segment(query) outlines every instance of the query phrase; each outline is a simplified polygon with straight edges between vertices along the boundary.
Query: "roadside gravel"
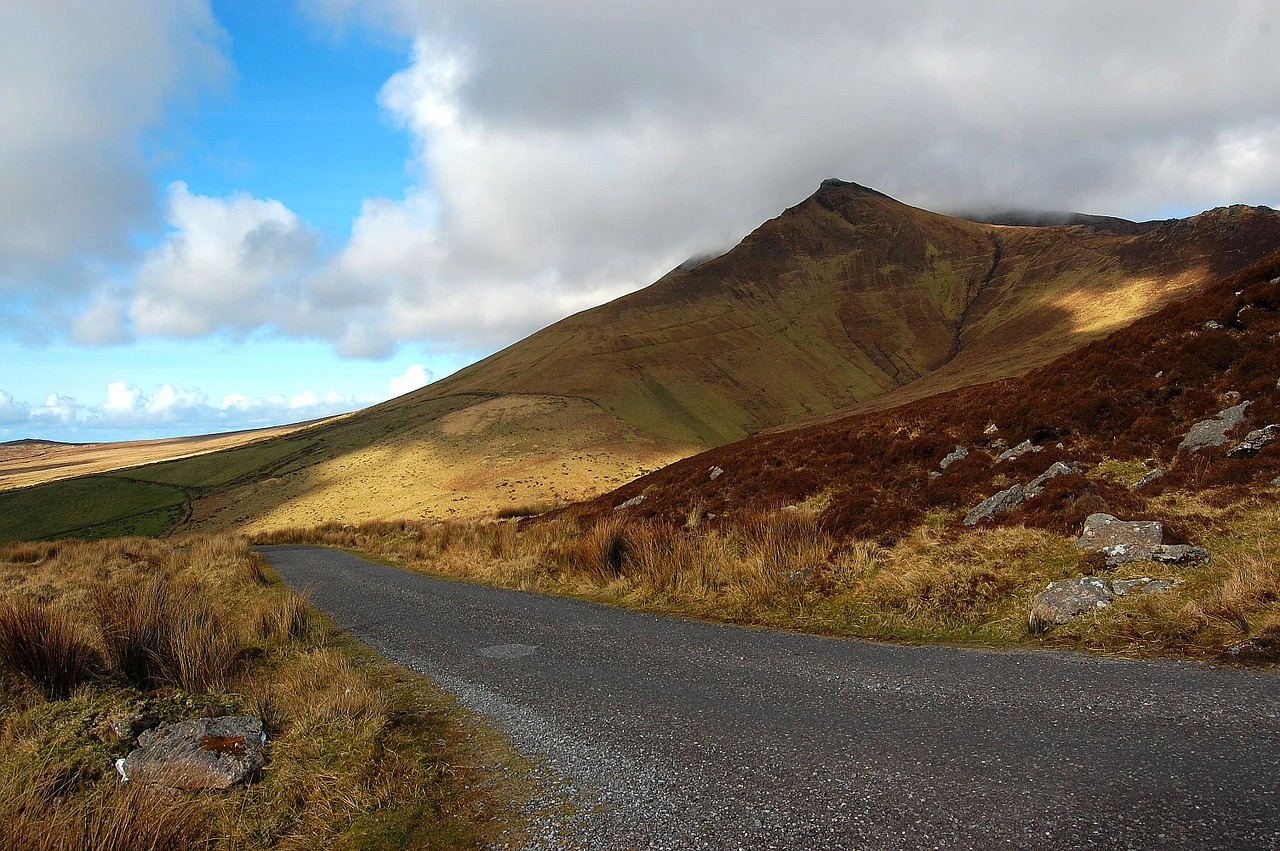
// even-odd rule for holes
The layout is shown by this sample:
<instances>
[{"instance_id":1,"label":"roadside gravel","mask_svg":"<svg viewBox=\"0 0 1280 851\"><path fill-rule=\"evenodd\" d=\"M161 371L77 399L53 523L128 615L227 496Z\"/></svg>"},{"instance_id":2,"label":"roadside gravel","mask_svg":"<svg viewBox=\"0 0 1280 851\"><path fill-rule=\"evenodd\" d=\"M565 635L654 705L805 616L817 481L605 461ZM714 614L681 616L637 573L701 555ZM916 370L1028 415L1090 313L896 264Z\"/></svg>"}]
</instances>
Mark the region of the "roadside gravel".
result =
<instances>
[{"instance_id":1,"label":"roadside gravel","mask_svg":"<svg viewBox=\"0 0 1280 851\"><path fill-rule=\"evenodd\" d=\"M1071 654L897 647L660 617L572 600L433 579L313 547L264 547L263 551L291 587L312 587L312 602L385 656L433 678L507 733L519 748L544 766L546 792L531 849L705 849L1280 848L1280 678L1275 673L1228 670L1186 663L1133 662Z\"/></svg>"}]
</instances>

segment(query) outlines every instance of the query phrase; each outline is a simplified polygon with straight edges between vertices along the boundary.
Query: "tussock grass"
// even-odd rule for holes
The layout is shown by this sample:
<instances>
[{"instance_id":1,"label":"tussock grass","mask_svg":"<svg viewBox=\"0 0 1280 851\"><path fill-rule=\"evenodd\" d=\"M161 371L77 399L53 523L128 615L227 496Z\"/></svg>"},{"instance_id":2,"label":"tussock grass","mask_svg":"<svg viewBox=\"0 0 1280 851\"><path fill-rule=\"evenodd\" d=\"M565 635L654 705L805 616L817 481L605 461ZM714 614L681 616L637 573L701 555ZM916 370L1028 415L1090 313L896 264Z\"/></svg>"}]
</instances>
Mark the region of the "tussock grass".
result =
<instances>
[{"instance_id":1,"label":"tussock grass","mask_svg":"<svg viewBox=\"0 0 1280 851\"><path fill-rule=\"evenodd\" d=\"M464 728L452 703L420 680L354 645L307 607L306 596L290 593L242 539L197 540L182 550L144 539L0 546L0 753L0 851L107 851L143 849L481 848L515 825L501 814L507 797L520 795L517 779L498 780L475 766L518 767L501 742L479 730ZM112 720L140 712L173 722L208 712L256 714L270 734L268 764L259 782L217 794L163 792L118 782L112 763L132 747L109 733Z\"/></svg>"},{"instance_id":2,"label":"tussock grass","mask_svg":"<svg viewBox=\"0 0 1280 851\"><path fill-rule=\"evenodd\" d=\"M0 604L0 662L24 677L49 699L64 699L93 672L98 655L71 614L60 607L23 597L15 597Z\"/></svg>"}]
</instances>

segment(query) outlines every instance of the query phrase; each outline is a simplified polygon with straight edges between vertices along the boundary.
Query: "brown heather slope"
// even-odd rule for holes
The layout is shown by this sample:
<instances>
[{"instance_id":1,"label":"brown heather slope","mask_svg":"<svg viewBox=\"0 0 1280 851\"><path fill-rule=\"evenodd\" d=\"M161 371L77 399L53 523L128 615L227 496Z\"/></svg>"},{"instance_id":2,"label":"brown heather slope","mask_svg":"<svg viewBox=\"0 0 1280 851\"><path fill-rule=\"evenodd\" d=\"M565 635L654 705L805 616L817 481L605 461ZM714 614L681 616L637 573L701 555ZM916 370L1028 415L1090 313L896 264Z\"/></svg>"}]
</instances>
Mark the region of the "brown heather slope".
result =
<instances>
[{"instance_id":1,"label":"brown heather slope","mask_svg":"<svg viewBox=\"0 0 1280 851\"><path fill-rule=\"evenodd\" d=\"M681 525L700 515L722 524L787 505L805 504L818 510L823 529L836 536L892 540L933 514L952 527L981 500L1015 482L1027 482L1057 460L1085 465L1086 473L1053 479L1043 495L993 519L996 525L1025 525L1075 535L1087 514L1104 511L1128 518L1158 517L1174 494L1198 493L1208 506L1245 503L1252 493L1275 494L1271 482L1280 472L1280 440L1251 458L1226 458L1226 446L1189 455L1177 449L1190 426L1243 399L1253 402L1233 437L1280 420L1280 256L1279 250L1194 297L1172 305L1023 376L957 390L887 410L851 416L740 441L688 458L590 502L563 511L586 524L620 515L615 506L642 494L646 499L622 513ZM1043 450L1011 461L996 461L998 438L1012 446L1028 439ZM937 477L929 476L958 444L972 452ZM1127 486L1156 464L1170 472L1138 491ZM1214 525L1208 518L1197 517L1196 526Z\"/></svg>"},{"instance_id":2,"label":"brown heather slope","mask_svg":"<svg viewBox=\"0 0 1280 851\"><path fill-rule=\"evenodd\" d=\"M981 224L913 208L857 184L829 180L809 198L762 225L727 254L672 273L644 290L565 319L448 378L382 405L223 455L140 468L107 483L88 535L129 528L136 520L116 520L111 505L127 503L134 515L172 530L270 529L340 520L476 516L535 502L586 498L666 463L757 432L887 399L899 402L1024 373L1248 265L1280 246L1280 214L1267 208L1225 207L1185 220L1141 224L1094 218L1083 224L1043 227ZM65 503L59 492L0 501L13 520L0 535L24 534L26 513ZM76 478L76 501L96 496L99 482ZM74 517L58 523L60 534L74 533Z\"/></svg>"}]
</instances>

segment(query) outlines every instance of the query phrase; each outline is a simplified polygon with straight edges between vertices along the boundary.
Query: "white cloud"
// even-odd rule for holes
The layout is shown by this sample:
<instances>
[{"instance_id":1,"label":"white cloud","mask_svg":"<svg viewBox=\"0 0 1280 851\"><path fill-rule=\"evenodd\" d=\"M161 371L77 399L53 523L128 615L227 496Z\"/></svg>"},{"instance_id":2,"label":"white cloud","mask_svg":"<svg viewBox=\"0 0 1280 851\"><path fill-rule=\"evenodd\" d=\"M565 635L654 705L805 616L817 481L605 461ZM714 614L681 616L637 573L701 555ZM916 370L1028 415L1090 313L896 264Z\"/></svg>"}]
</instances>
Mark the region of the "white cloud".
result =
<instances>
[{"instance_id":1,"label":"white cloud","mask_svg":"<svg viewBox=\"0 0 1280 851\"><path fill-rule=\"evenodd\" d=\"M400 396L427 385L432 381L432 375L423 365L415 363L408 368L402 375L392 378L389 384L390 393L392 397Z\"/></svg>"},{"instance_id":2,"label":"white cloud","mask_svg":"<svg viewBox=\"0 0 1280 851\"><path fill-rule=\"evenodd\" d=\"M402 373L391 377L383 390L364 393L345 393L335 390L319 391L312 389L254 397L232 391L213 399L204 390L163 382L149 391L123 380L108 383L102 402L84 405L73 398L50 392L42 405L30 405L0 388L0 435L21 437L35 434L55 440L104 440L209 433L306 421L341 414L372 405L427 384L433 376L422 364L412 364Z\"/></svg>"},{"instance_id":3,"label":"white cloud","mask_svg":"<svg viewBox=\"0 0 1280 851\"><path fill-rule=\"evenodd\" d=\"M150 220L154 191L143 178L139 138L185 81L216 77L218 36L207 6L196 0L130 0L128 5L30 2L35 28L0 10L0 63L7 85L0 97L0 133L0 159L23 167L0 170L0 280L90 255L102 266L16 290L22 303L74 291L75 316L65 323L77 341L102 345L137 337L271 334L329 341L343 357L386 358L411 339L438 350L479 351L500 346L551 321L649 283L687 256L722 249L835 175L937 210L994 206L1077 210L1142 218L1236 202L1280 205L1280 76L1275 59L1280 7L1260 0L1170 6L1156 0L1118 4L1104 0L1049 4L726 0L632 3L604 0L476 3L466 0L309 0L313 13L335 25L390 29L413 40L412 55L381 91L380 104L413 140L412 178L401 199L367 199L346 242L326 254L316 233L281 201L244 194L207 198L178 183L168 189L168 233L133 264L122 258L128 230Z\"/></svg>"},{"instance_id":4,"label":"white cloud","mask_svg":"<svg viewBox=\"0 0 1280 851\"><path fill-rule=\"evenodd\" d=\"M152 226L155 204L142 143L147 132L160 122L165 105L223 77L227 69L218 47L223 37L205 0L45 0L27 2L0 3L0 143L0 289L32 290L35 281L62 297L89 284L93 268L83 269L83 258L127 260L132 232Z\"/></svg>"}]
</instances>

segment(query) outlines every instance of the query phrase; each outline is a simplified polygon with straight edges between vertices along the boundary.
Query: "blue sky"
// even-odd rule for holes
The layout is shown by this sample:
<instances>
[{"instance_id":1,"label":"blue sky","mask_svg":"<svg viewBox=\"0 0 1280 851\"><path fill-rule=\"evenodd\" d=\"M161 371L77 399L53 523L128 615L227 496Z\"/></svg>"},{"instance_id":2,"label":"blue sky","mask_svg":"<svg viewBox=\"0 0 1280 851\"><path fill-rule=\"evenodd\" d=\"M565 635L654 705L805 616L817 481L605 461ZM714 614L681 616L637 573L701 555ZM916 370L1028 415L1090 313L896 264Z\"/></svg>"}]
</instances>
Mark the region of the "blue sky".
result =
<instances>
[{"instance_id":1,"label":"blue sky","mask_svg":"<svg viewBox=\"0 0 1280 851\"><path fill-rule=\"evenodd\" d=\"M723 249L833 176L868 184L912 204L943 210L995 206L1078 210L1140 219L1186 215L1229 203L1280 205L1280 65L1273 60L1280 15L1273 3L1243 1L1170 8L1159 2L1039 4L809 1L797 3L570 0L549 4L455 0L117 0L14 0L0 10L0 441L28 437L78 441L130 439L265 425L351 410L438 378L557 319L648 284L688 256Z\"/></svg>"}]
</instances>

